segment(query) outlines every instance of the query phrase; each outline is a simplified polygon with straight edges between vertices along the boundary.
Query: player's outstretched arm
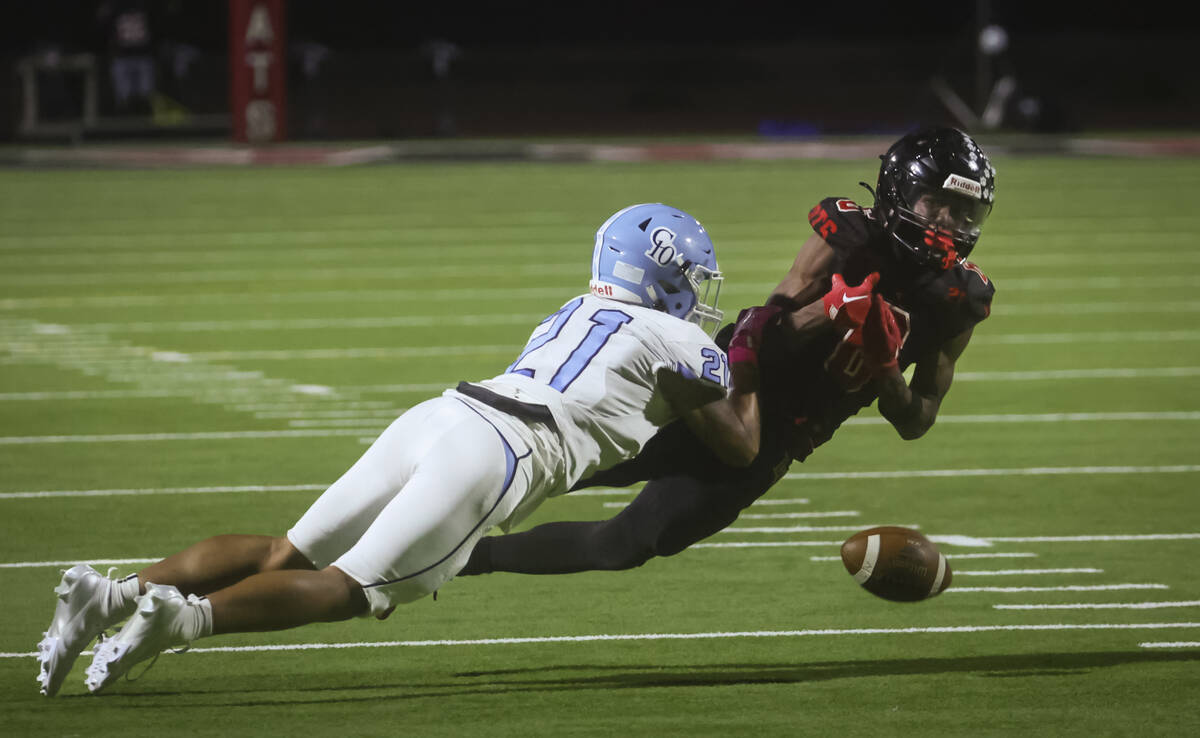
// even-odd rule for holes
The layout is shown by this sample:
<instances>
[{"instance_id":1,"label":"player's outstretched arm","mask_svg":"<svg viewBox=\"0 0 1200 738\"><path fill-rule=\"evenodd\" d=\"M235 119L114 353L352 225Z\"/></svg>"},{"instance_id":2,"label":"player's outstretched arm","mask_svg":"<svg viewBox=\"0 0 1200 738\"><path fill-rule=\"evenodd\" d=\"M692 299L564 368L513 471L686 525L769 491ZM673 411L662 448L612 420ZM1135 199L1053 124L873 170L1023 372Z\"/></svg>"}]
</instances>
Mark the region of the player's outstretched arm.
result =
<instances>
[{"instance_id":1,"label":"player's outstretched arm","mask_svg":"<svg viewBox=\"0 0 1200 738\"><path fill-rule=\"evenodd\" d=\"M891 367L879 374L875 380L879 397L878 406L880 414L892 424L902 438L912 440L923 436L934 423L942 400L948 392L952 382L955 364L967 347L973 330L969 329L945 342L938 350L918 360L911 383L906 384L902 375L896 367Z\"/></svg>"},{"instance_id":2,"label":"player's outstretched arm","mask_svg":"<svg viewBox=\"0 0 1200 738\"><path fill-rule=\"evenodd\" d=\"M749 466L758 455L761 436L761 423L758 399L758 354L766 327L777 322L782 309L776 305L754 307L741 311L729 344L728 356L731 374L731 391L723 399L698 406L686 406L681 402L682 393L672 391L673 382L662 382L666 377L659 377L668 399L694 434L712 450L724 464L739 467Z\"/></svg>"}]
</instances>

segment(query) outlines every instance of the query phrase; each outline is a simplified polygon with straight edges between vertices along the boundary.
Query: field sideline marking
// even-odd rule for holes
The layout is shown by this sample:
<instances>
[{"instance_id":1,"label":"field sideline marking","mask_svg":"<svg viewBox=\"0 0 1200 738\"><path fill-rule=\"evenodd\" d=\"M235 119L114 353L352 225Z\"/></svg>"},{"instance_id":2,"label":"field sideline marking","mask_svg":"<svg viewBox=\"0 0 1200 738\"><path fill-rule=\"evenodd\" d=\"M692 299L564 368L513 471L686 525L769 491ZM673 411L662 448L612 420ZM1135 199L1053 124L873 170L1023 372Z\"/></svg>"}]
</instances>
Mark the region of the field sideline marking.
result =
<instances>
[{"instance_id":1,"label":"field sideline marking","mask_svg":"<svg viewBox=\"0 0 1200 738\"><path fill-rule=\"evenodd\" d=\"M1091 630L1147 630L1200 628L1200 622L1154 623L1050 624L942 626L892 628L817 629L780 631L747 631L680 633L604 634L574 636L542 636L472 639L276 644L252 646L192 647L188 653L235 653L281 651L334 650L342 649L367 648L503 645L516 645L626 641L701 640L754 638L923 634L960 634L1017 631L1021 632ZM0 658L33 658L37 652L14 653L0 653Z\"/></svg>"},{"instance_id":2,"label":"field sideline marking","mask_svg":"<svg viewBox=\"0 0 1200 738\"><path fill-rule=\"evenodd\" d=\"M1171 601L1124 603L1085 603L1063 604L999 604L993 605L993 609L1012 610L1062 610L1085 609L1152 609L1200 606L1200 599L1190 601Z\"/></svg>"},{"instance_id":3,"label":"field sideline marking","mask_svg":"<svg viewBox=\"0 0 1200 738\"><path fill-rule=\"evenodd\" d=\"M1143 642L1138 645L1143 648L1171 648L1200 647L1200 641L1180 641L1178 642Z\"/></svg>"}]
</instances>

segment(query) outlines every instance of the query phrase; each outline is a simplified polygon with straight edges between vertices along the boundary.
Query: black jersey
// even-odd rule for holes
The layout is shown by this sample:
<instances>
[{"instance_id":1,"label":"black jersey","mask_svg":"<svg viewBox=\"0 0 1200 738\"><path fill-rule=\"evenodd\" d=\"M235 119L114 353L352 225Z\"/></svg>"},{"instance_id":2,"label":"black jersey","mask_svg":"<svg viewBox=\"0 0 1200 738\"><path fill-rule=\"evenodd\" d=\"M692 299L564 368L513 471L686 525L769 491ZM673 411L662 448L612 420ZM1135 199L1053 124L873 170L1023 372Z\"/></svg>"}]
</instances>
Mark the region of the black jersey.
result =
<instances>
[{"instance_id":1,"label":"black jersey","mask_svg":"<svg viewBox=\"0 0 1200 738\"><path fill-rule=\"evenodd\" d=\"M961 259L943 272L921 267L908 258L885 232L869 208L863 208L850 199L831 197L821 201L810 213L809 219L814 231L828 243L834 252L833 272L842 274L847 284L858 285L871 272L881 273L876 291L910 314L910 332L899 356L901 370L943 345L948 340L988 317L995 287L976 265ZM829 376L823 365L841 337L831 333L796 347L783 340L766 340L760 353L762 384L760 396L766 423L790 425L809 437L814 447L826 441L845 420L873 402L877 395L870 383L856 392L847 392Z\"/></svg>"}]
</instances>

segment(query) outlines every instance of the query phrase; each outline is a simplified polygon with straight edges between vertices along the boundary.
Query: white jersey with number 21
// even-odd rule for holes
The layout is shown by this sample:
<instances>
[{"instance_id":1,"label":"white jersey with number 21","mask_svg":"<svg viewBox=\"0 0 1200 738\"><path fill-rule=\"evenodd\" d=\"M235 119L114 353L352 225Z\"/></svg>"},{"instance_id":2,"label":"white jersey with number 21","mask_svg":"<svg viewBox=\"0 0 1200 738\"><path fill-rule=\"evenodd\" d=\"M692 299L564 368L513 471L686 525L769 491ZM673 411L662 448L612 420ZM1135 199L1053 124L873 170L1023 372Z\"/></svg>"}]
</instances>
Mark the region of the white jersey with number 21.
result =
<instances>
[{"instance_id":1,"label":"white jersey with number 21","mask_svg":"<svg viewBox=\"0 0 1200 738\"><path fill-rule=\"evenodd\" d=\"M728 386L727 357L698 325L645 307L584 295L571 300L537 326L523 351L503 375L478 383L501 395L549 407L564 442L563 492L581 478L635 456L658 429L677 418L658 387L657 371L663 367L699 384Z\"/></svg>"}]
</instances>

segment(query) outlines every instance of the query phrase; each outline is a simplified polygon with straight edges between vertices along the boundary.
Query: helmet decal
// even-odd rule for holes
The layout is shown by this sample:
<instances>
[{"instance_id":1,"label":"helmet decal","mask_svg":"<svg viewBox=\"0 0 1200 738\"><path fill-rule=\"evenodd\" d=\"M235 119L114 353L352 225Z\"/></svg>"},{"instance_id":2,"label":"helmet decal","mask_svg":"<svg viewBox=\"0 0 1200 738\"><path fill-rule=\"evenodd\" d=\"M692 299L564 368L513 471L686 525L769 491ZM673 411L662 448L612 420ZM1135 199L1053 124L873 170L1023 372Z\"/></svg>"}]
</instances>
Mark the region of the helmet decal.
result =
<instances>
[{"instance_id":1,"label":"helmet decal","mask_svg":"<svg viewBox=\"0 0 1200 738\"><path fill-rule=\"evenodd\" d=\"M983 191L983 187L980 183L955 174L950 174L942 185L943 189L949 190L961 193L978 199L982 199Z\"/></svg>"},{"instance_id":2,"label":"helmet decal","mask_svg":"<svg viewBox=\"0 0 1200 738\"><path fill-rule=\"evenodd\" d=\"M676 233L665 227L657 227L650 235L650 239L653 245L645 254L661 266L665 266L672 263L676 260L676 250L674 242L676 237Z\"/></svg>"},{"instance_id":3,"label":"helmet decal","mask_svg":"<svg viewBox=\"0 0 1200 738\"><path fill-rule=\"evenodd\" d=\"M611 216L597 231L594 247L590 288L593 295L659 310L710 329L710 335L718 327L723 313L716 307L722 276L719 272L711 239L701 224L685 212L662 204L632 205Z\"/></svg>"}]
</instances>

